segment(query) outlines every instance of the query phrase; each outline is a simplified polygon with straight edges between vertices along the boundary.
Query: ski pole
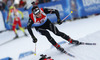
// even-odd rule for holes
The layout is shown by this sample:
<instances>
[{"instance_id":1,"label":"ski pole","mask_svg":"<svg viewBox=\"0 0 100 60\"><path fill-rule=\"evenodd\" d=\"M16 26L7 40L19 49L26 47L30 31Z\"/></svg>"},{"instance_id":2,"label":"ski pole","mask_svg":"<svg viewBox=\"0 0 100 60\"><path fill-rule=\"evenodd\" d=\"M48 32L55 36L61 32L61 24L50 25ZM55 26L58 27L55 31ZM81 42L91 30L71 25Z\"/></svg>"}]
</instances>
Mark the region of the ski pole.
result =
<instances>
[{"instance_id":1,"label":"ski pole","mask_svg":"<svg viewBox=\"0 0 100 60\"><path fill-rule=\"evenodd\" d=\"M15 24L9 23L8 24L15 26Z\"/></svg>"},{"instance_id":2,"label":"ski pole","mask_svg":"<svg viewBox=\"0 0 100 60\"><path fill-rule=\"evenodd\" d=\"M33 55L36 55L36 42L35 45L35 54Z\"/></svg>"},{"instance_id":3,"label":"ski pole","mask_svg":"<svg viewBox=\"0 0 100 60\"><path fill-rule=\"evenodd\" d=\"M62 22L68 17L70 16L68 15L72 15L70 14L74 12L72 11L64 18L63 19L61 22Z\"/></svg>"}]
</instances>

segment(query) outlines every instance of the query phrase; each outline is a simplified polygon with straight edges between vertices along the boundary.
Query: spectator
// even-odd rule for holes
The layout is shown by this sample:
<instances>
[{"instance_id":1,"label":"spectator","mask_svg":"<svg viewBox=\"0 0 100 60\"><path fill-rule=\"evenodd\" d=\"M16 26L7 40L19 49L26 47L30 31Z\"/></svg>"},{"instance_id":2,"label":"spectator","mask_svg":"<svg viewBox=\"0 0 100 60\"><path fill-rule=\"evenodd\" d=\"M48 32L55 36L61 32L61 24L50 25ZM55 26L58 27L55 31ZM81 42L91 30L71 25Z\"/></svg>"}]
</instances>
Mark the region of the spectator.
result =
<instances>
[{"instance_id":1,"label":"spectator","mask_svg":"<svg viewBox=\"0 0 100 60\"><path fill-rule=\"evenodd\" d=\"M34 1L36 6L37 4L38 6L39 0L23 0L26 1L26 5L24 7L25 9L29 9L32 5L30 4Z\"/></svg>"},{"instance_id":2,"label":"spectator","mask_svg":"<svg viewBox=\"0 0 100 60\"><path fill-rule=\"evenodd\" d=\"M5 4L4 3L0 1L0 10L3 11L5 10Z\"/></svg>"},{"instance_id":3,"label":"spectator","mask_svg":"<svg viewBox=\"0 0 100 60\"><path fill-rule=\"evenodd\" d=\"M43 3L47 3L51 1L49 0L43 0L45 2Z\"/></svg>"},{"instance_id":4,"label":"spectator","mask_svg":"<svg viewBox=\"0 0 100 60\"><path fill-rule=\"evenodd\" d=\"M5 10L9 11L7 10L9 10L7 6L7 0L2 0L2 2L3 2L5 6Z\"/></svg>"},{"instance_id":5,"label":"spectator","mask_svg":"<svg viewBox=\"0 0 100 60\"><path fill-rule=\"evenodd\" d=\"M24 7L26 3L26 1L20 0L19 5L20 8Z\"/></svg>"},{"instance_id":6,"label":"spectator","mask_svg":"<svg viewBox=\"0 0 100 60\"><path fill-rule=\"evenodd\" d=\"M39 0L39 4L43 3L47 3L51 1L49 0Z\"/></svg>"},{"instance_id":7,"label":"spectator","mask_svg":"<svg viewBox=\"0 0 100 60\"><path fill-rule=\"evenodd\" d=\"M3 2L6 6L7 4L7 0L3 0Z\"/></svg>"},{"instance_id":8,"label":"spectator","mask_svg":"<svg viewBox=\"0 0 100 60\"><path fill-rule=\"evenodd\" d=\"M59 0L50 0L53 1L61 1Z\"/></svg>"},{"instance_id":9,"label":"spectator","mask_svg":"<svg viewBox=\"0 0 100 60\"><path fill-rule=\"evenodd\" d=\"M39 4L39 0L36 0L35 3L37 6Z\"/></svg>"},{"instance_id":10,"label":"spectator","mask_svg":"<svg viewBox=\"0 0 100 60\"><path fill-rule=\"evenodd\" d=\"M39 5L37 3L33 1L32 3L31 3L33 7Z\"/></svg>"},{"instance_id":11,"label":"spectator","mask_svg":"<svg viewBox=\"0 0 100 60\"><path fill-rule=\"evenodd\" d=\"M8 8L13 5L15 0L7 0L7 6Z\"/></svg>"}]
</instances>

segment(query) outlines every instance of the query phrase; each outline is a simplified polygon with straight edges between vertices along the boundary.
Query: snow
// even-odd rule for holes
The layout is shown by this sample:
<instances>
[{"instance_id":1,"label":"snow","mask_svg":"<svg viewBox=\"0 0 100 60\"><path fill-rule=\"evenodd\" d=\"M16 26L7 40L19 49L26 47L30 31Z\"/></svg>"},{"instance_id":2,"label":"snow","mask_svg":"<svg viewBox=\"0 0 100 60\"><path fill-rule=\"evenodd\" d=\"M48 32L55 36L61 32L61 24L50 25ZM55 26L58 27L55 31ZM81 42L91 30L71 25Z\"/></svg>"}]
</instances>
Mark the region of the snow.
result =
<instances>
[{"instance_id":1,"label":"snow","mask_svg":"<svg viewBox=\"0 0 100 60\"><path fill-rule=\"evenodd\" d=\"M63 54L56 50L56 48L52 48L51 50L51 45L48 41L47 38L41 35L33 29L33 31L38 40L36 48L37 49L36 51L37 53L35 57L35 55L31 55L20 60L39 60L40 56L40 54L47 54L47 56L51 56L53 59L58 60L98 60L100 59L99 55L100 56L99 52L100 48L99 46L100 46L99 42L100 36L100 15L98 16L90 17L90 18L75 20L77 21L66 22L61 25L56 25L60 31L64 32L65 33L71 37L72 38L80 41L87 42L94 42L98 44L95 46L89 46L85 45L77 46L68 45L67 41L66 44L61 45L66 51L76 56L74 57L76 58L73 58L67 55ZM18 58L20 53L26 52L29 51L35 51L35 45L36 44L32 43L32 40L27 30L25 30L28 35L28 37L23 37L15 40L11 42L4 45L0 46L0 59L5 57L9 57L8 56L13 58L13 60L19 60ZM15 36L13 31L6 31L8 32L1 33L0 36L0 44L5 42L11 39ZM66 41L60 37L59 37L55 35L51 32L50 33L54 39L58 42L62 41ZM18 34L19 36L23 36L23 35L22 31L18 30Z\"/></svg>"},{"instance_id":2,"label":"snow","mask_svg":"<svg viewBox=\"0 0 100 60\"><path fill-rule=\"evenodd\" d=\"M0 31L5 30L4 22L1 11L0 12Z\"/></svg>"}]
</instances>

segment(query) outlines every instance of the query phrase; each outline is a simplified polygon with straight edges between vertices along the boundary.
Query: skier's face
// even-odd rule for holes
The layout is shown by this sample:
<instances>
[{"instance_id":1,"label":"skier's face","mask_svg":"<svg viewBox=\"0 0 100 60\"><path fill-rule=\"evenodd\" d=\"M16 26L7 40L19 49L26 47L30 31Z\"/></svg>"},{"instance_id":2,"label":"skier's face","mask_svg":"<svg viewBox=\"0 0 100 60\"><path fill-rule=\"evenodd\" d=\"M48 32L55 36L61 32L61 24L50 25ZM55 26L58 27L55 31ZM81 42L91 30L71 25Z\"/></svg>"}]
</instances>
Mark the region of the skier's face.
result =
<instances>
[{"instance_id":1,"label":"skier's face","mask_svg":"<svg viewBox=\"0 0 100 60\"><path fill-rule=\"evenodd\" d=\"M34 15L38 18L41 18L42 14L41 16L41 12L38 13Z\"/></svg>"}]
</instances>

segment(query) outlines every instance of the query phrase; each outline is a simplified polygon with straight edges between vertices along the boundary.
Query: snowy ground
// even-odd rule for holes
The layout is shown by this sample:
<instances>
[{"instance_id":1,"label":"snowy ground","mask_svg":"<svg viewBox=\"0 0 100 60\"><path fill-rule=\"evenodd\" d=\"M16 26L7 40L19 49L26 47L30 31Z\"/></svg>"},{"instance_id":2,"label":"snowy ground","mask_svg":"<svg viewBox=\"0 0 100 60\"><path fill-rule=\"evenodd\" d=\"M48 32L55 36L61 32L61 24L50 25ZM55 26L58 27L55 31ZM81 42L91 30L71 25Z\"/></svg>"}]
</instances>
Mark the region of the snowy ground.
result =
<instances>
[{"instance_id":1,"label":"snowy ground","mask_svg":"<svg viewBox=\"0 0 100 60\"><path fill-rule=\"evenodd\" d=\"M95 42L98 44L95 46L91 46L87 45L89 46L84 45L76 46L66 44L68 43L61 45L61 46L65 48L66 51L76 56L74 57L76 58L71 57L61 53L55 49L56 48L45 50L47 51L42 53L44 54L48 54L47 55L52 57L53 59L58 60L100 60L100 52L99 54L100 46L100 42L99 44L98 39L100 39L100 31L99 31L95 33L94 33L83 38L80 38L79 41L90 42ZM32 59L32 60L36 60L37 58L37 60L41 57L39 56L40 55L36 56L33 58Z\"/></svg>"},{"instance_id":2,"label":"snowy ground","mask_svg":"<svg viewBox=\"0 0 100 60\"><path fill-rule=\"evenodd\" d=\"M46 55L50 56L56 60L100 60L100 59L99 55L100 56L99 52L100 48L99 46L100 46L99 42L100 36L99 38L100 34L100 16L94 16L96 17L91 17L86 19L82 19L70 22L63 23L62 25L56 25L60 31L64 32L65 33L74 39L76 39L80 41L89 42L95 42L98 44L95 46L78 46L74 47L76 46L72 47L72 46L67 44L67 43L62 45L62 47L64 47L66 51L70 52L71 53L77 57L75 58L73 58L68 56L64 54L62 54L54 48L52 49L50 49L51 45L44 36L41 35L33 29L33 31L35 35L38 39L37 48L37 54L36 56L34 55L29 56L23 59L24 60L37 60L41 57L38 55L43 54L48 54ZM26 37L20 38L16 40L2 46L0 46L0 58L8 57L8 56L13 58L14 60L18 60L19 54L27 51L32 51L30 50L34 51L34 46L36 45L32 43L32 40L29 34L28 37ZM14 36L14 35L13 31L6 31L8 32L1 33L0 36L0 44L13 38ZM64 41L63 39L57 36L56 36L51 32L50 32L52 36L57 42ZM23 34L22 32L18 30L19 37L20 36L24 35ZM28 34L27 30L26 31Z\"/></svg>"}]
</instances>

